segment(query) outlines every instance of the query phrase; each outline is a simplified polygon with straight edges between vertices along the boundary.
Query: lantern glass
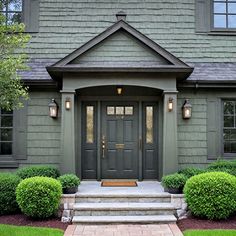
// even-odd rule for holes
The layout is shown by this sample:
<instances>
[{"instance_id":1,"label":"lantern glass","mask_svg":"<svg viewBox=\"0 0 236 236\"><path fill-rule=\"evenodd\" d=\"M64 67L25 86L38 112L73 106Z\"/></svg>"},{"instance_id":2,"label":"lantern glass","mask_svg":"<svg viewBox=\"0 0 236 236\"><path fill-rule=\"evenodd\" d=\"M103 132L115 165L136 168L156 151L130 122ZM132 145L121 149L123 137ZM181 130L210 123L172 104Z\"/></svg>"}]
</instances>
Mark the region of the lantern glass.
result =
<instances>
[{"instance_id":1,"label":"lantern glass","mask_svg":"<svg viewBox=\"0 0 236 236\"><path fill-rule=\"evenodd\" d=\"M168 103L168 110L170 113L173 109L173 98L169 98Z\"/></svg>"},{"instance_id":2,"label":"lantern glass","mask_svg":"<svg viewBox=\"0 0 236 236\"><path fill-rule=\"evenodd\" d=\"M122 94L123 88L121 87L117 87L117 94L120 95Z\"/></svg>"},{"instance_id":3,"label":"lantern glass","mask_svg":"<svg viewBox=\"0 0 236 236\"><path fill-rule=\"evenodd\" d=\"M182 108L183 110L183 117L184 119L188 119L191 118L192 114L192 105L190 104L188 99L186 99Z\"/></svg>"},{"instance_id":4,"label":"lantern glass","mask_svg":"<svg viewBox=\"0 0 236 236\"><path fill-rule=\"evenodd\" d=\"M58 106L56 102L55 103L55 99L52 99L48 106L49 106L49 116L53 118L56 118L58 114Z\"/></svg>"},{"instance_id":5,"label":"lantern glass","mask_svg":"<svg viewBox=\"0 0 236 236\"><path fill-rule=\"evenodd\" d=\"M70 98L66 98L65 105L66 110L70 110L71 108L71 102Z\"/></svg>"}]
</instances>

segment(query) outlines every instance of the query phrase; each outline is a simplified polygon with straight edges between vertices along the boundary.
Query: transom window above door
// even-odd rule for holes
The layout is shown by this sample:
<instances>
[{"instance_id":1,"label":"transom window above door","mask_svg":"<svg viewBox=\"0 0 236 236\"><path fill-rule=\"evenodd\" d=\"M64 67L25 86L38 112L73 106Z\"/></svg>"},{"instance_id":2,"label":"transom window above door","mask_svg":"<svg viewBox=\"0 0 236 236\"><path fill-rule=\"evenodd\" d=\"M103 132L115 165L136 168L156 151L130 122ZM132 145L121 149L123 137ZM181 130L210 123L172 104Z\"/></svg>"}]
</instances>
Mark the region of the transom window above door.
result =
<instances>
[{"instance_id":1,"label":"transom window above door","mask_svg":"<svg viewBox=\"0 0 236 236\"><path fill-rule=\"evenodd\" d=\"M107 115L133 115L133 106L107 106Z\"/></svg>"},{"instance_id":2,"label":"transom window above door","mask_svg":"<svg viewBox=\"0 0 236 236\"><path fill-rule=\"evenodd\" d=\"M213 26L214 28L227 29L236 29L236 0L213 0Z\"/></svg>"}]
</instances>

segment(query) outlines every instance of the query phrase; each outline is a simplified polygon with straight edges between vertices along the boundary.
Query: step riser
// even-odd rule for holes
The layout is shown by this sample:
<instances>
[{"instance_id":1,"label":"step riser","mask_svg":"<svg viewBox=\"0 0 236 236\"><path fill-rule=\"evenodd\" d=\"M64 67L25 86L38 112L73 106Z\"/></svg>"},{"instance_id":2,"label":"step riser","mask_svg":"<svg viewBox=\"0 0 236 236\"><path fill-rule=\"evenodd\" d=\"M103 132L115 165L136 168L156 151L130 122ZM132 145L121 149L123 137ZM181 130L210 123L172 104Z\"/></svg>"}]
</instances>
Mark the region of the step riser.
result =
<instances>
[{"instance_id":1,"label":"step riser","mask_svg":"<svg viewBox=\"0 0 236 236\"><path fill-rule=\"evenodd\" d=\"M103 211L99 210L97 211L77 210L74 213L75 216L136 216L155 215L170 215L174 213L174 211L172 210L127 210L114 210L108 211L110 210Z\"/></svg>"},{"instance_id":2,"label":"step riser","mask_svg":"<svg viewBox=\"0 0 236 236\"><path fill-rule=\"evenodd\" d=\"M108 225L124 224L176 224L176 221L136 221L138 222L134 221L123 221L111 222L107 221L103 222L95 222L97 221L89 222L83 221L79 221L77 222L72 222L73 225L81 225L79 224L86 225L95 225L93 224L99 225L110 224Z\"/></svg>"},{"instance_id":3,"label":"step riser","mask_svg":"<svg viewBox=\"0 0 236 236\"><path fill-rule=\"evenodd\" d=\"M104 197L100 198L95 198L87 197L89 198L83 197L76 197L76 203L119 203L130 202L147 203L169 203L171 202L171 198L170 197L160 198L131 198L133 197L127 198L108 198Z\"/></svg>"}]
</instances>

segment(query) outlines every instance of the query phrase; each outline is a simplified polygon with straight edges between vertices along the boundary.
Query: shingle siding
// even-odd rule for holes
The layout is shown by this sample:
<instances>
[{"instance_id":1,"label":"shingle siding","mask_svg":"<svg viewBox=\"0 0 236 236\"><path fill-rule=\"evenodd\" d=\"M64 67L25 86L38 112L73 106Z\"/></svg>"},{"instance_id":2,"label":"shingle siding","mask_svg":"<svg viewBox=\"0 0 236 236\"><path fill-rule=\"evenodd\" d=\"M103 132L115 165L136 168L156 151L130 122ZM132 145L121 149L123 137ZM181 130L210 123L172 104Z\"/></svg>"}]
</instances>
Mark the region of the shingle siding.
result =
<instances>
[{"instance_id":1,"label":"shingle siding","mask_svg":"<svg viewBox=\"0 0 236 236\"><path fill-rule=\"evenodd\" d=\"M95 36L100 33L115 22L115 15L118 11L122 10L127 13L127 20L131 25L175 55L186 62L236 62L236 43L235 36L226 36L199 34L195 34L195 0L181 0L156 1L152 0L146 1L130 0L112 1L108 0L98 1L80 1L76 0L72 1L58 0L40 0L40 10L39 33L33 35L31 42L28 48L31 58L52 59L58 59L63 57L70 53Z\"/></svg>"}]
</instances>

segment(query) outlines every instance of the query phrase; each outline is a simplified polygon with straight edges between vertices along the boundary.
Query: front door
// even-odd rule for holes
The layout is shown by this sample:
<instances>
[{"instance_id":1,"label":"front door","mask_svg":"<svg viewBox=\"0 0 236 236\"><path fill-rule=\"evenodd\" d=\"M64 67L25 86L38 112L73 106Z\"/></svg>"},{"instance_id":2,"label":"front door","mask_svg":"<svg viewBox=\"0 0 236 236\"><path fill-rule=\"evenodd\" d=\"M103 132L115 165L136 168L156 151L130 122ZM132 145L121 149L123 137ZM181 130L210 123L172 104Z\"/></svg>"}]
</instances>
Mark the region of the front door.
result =
<instances>
[{"instance_id":1,"label":"front door","mask_svg":"<svg viewBox=\"0 0 236 236\"><path fill-rule=\"evenodd\" d=\"M138 177L138 120L138 103L134 102L103 102L102 105L102 110L101 117L102 115L101 139L102 143L101 152L101 177L104 179L137 179Z\"/></svg>"}]
</instances>

